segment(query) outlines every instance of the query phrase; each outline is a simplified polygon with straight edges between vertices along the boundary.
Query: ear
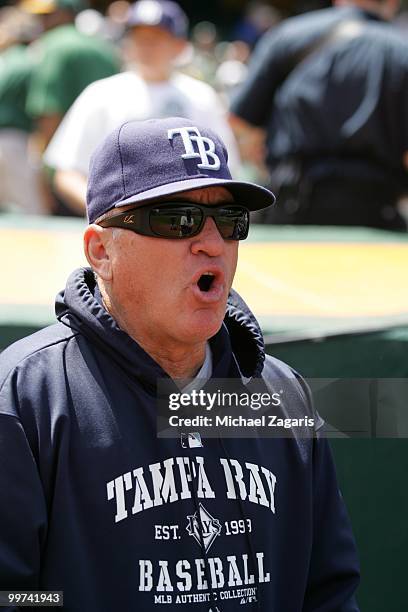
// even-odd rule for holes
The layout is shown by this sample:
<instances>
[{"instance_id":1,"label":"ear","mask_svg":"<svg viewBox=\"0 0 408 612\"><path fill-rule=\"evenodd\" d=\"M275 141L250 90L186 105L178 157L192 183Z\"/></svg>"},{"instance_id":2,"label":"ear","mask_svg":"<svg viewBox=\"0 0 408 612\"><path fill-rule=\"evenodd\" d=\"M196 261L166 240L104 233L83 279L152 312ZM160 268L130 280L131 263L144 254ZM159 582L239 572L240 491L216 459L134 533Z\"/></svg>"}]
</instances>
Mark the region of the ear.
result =
<instances>
[{"instance_id":1,"label":"ear","mask_svg":"<svg viewBox=\"0 0 408 612\"><path fill-rule=\"evenodd\" d=\"M105 281L110 281L112 278L112 261L110 257L109 245L111 241L110 231L109 233L103 228L95 224L90 224L85 231L84 236L84 249L85 255L91 267L97 275Z\"/></svg>"}]
</instances>

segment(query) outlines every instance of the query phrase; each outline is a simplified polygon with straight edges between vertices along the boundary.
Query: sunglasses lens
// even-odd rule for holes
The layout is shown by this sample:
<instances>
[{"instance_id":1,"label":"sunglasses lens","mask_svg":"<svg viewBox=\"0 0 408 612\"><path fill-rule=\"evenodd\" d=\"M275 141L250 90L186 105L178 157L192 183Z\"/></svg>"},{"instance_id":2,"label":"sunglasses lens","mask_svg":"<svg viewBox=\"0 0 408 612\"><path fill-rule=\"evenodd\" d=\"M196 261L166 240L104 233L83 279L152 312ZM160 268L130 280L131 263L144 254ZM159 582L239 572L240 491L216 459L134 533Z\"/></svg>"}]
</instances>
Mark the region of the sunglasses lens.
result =
<instances>
[{"instance_id":1,"label":"sunglasses lens","mask_svg":"<svg viewBox=\"0 0 408 612\"><path fill-rule=\"evenodd\" d=\"M203 213L201 208L190 205L179 204L170 206L169 205L152 207L149 211L149 222L150 228L154 235L167 238L182 238L196 235L201 230L203 218ZM216 223L218 230L223 238L229 240L242 240L247 237L249 225L249 214L247 210L240 206L235 205L233 206L223 206L215 207L209 216L213 217Z\"/></svg>"},{"instance_id":2,"label":"sunglasses lens","mask_svg":"<svg viewBox=\"0 0 408 612\"><path fill-rule=\"evenodd\" d=\"M168 238L178 238L187 237L195 234L200 226L202 219L202 213L200 209L191 206L177 207L172 208L168 206L167 207L155 208L150 211L150 228L156 235Z\"/></svg>"},{"instance_id":3,"label":"sunglasses lens","mask_svg":"<svg viewBox=\"0 0 408 612\"><path fill-rule=\"evenodd\" d=\"M236 207L226 207L218 209L215 218L218 229L224 239L238 240L242 240L246 238L248 234L249 224L249 215L247 210L234 206Z\"/></svg>"}]
</instances>

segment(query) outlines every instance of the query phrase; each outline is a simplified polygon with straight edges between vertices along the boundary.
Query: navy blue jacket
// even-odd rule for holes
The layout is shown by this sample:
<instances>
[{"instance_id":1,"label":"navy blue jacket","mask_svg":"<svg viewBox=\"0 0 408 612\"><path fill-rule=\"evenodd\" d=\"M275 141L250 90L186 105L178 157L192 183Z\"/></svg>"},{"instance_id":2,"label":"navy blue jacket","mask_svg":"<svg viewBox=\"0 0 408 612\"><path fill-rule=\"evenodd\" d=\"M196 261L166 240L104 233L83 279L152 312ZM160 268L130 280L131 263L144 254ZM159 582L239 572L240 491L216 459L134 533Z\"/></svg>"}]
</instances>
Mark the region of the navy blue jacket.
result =
<instances>
[{"instance_id":1,"label":"navy blue jacket","mask_svg":"<svg viewBox=\"0 0 408 612\"><path fill-rule=\"evenodd\" d=\"M0 358L0 589L64 590L64 610L71 612L134 612L138 610L193 610L198 612L244 610L271 612L357 612L353 594L358 583L358 563L350 526L337 484L329 447L325 439L204 439L202 448L184 449L178 439L161 440L156 437L156 380L166 374L114 321L99 302L92 271L83 269L73 272L55 307L60 322L10 346ZM291 401L298 414L312 413L303 381L281 362L265 356L260 327L237 294L232 294L222 330L211 340L214 363L213 373L217 378L238 377L237 362L242 375L249 378L267 372L269 377L291 379Z\"/></svg>"}]
</instances>

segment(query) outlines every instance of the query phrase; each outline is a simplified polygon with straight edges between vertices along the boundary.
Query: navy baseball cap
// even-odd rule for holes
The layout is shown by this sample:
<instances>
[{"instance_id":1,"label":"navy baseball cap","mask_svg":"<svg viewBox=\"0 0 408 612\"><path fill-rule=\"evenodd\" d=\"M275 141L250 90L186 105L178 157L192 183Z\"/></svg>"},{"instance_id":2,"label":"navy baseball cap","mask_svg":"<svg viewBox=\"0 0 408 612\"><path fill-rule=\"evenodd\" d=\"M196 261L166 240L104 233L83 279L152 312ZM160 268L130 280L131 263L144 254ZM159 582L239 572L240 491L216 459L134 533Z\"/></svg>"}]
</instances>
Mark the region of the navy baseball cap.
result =
<instances>
[{"instance_id":1,"label":"navy baseball cap","mask_svg":"<svg viewBox=\"0 0 408 612\"><path fill-rule=\"evenodd\" d=\"M142 26L155 26L160 27L168 31L175 36L181 38L186 38L188 31L188 20L185 13L177 3L170 0L139 0L130 6L127 17L126 24L129 27Z\"/></svg>"},{"instance_id":2,"label":"navy baseball cap","mask_svg":"<svg viewBox=\"0 0 408 612\"><path fill-rule=\"evenodd\" d=\"M212 186L225 186L237 201L252 211L268 207L275 202L275 197L271 191L253 183L233 180L227 164L228 156L224 143L213 131L185 118L172 117L163 119L152 119L145 121L128 121L112 132L98 147L91 158L87 194L87 213L90 224L102 215L113 208L131 204L142 204L154 199L184 191Z\"/></svg>"}]
</instances>

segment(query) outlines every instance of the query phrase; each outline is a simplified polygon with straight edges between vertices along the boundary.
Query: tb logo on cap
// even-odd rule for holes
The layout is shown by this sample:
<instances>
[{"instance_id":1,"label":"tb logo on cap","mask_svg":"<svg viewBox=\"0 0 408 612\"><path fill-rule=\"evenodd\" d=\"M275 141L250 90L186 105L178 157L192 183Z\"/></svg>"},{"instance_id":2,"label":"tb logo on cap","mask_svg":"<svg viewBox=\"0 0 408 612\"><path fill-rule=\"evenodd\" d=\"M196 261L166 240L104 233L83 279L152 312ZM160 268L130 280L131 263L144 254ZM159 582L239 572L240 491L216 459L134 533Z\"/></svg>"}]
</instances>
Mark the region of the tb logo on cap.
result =
<instances>
[{"instance_id":1,"label":"tb logo on cap","mask_svg":"<svg viewBox=\"0 0 408 612\"><path fill-rule=\"evenodd\" d=\"M216 171L220 169L221 163L219 158L215 151L215 145L214 141L207 137L201 135L197 127L182 127L182 128L168 129L168 136L169 140L172 140L175 134L180 134L182 139L185 150L185 153L181 155L183 159L201 158L201 163L197 163L197 167L203 169ZM193 143L197 143L198 152L194 150Z\"/></svg>"}]
</instances>

